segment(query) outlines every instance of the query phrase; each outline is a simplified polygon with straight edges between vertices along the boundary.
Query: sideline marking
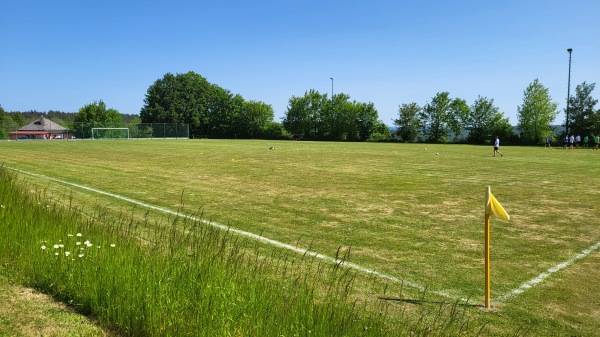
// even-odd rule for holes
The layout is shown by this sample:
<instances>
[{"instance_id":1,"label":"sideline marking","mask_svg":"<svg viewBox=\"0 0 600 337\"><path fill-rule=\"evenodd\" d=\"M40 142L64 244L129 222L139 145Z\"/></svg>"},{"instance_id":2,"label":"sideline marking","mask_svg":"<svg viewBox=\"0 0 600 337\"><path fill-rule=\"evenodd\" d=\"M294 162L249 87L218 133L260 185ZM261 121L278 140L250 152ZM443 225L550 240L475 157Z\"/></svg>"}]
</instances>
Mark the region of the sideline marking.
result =
<instances>
[{"instance_id":1,"label":"sideline marking","mask_svg":"<svg viewBox=\"0 0 600 337\"><path fill-rule=\"evenodd\" d=\"M399 279L395 277L372 270L353 263L341 260L305 249L300 248L252 233L230 227L214 222L194 217L189 215L152 205L123 196L107 192L93 188L62 180L5 166L5 168L12 170L19 173L32 176L62 184L75 187L99 194L104 195L157 211L195 221L244 236L278 247L290 250L299 254L306 255L329 262L337 264L368 274L376 276L380 278L403 284L421 291L426 291L448 298L467 302L468 299L454 296L442 291L436 291L422 286L413 282Z\"/></svg>"},{"instance_id":2,"label":"sideline marking","mask_svg":"<svg viewBox=\"0 0 600 337\"><path fill-rule=\"evenodd\" d=\"M558 264L542 273L530 280L525 282L518 287L507 293L497 298L498 301L502 302L510 299L539 284L554 273L559 271L574 263L574 262L587 256L600 248L600 242L598 242L584 250L580 253L574 256L568 260Z\"/></svg>"}]
</instances>

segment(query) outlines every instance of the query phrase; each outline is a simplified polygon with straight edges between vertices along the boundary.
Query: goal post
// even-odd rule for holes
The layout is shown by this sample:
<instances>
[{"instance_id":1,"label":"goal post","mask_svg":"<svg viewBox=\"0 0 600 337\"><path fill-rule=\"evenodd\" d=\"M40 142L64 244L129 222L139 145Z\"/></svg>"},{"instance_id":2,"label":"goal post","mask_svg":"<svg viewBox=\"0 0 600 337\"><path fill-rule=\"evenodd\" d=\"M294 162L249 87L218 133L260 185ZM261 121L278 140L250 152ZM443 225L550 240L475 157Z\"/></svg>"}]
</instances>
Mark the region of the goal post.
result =
<instances>
[{"instance_id":1,"label":"goal post","mask_svg":"<svg viewBox=\"0 0 600 337\"><path fill-rule=\"evenodd\" d=\"M129 128L92 128L91 133L92 139L129 139Z\"/></svg>"}]
</instances>

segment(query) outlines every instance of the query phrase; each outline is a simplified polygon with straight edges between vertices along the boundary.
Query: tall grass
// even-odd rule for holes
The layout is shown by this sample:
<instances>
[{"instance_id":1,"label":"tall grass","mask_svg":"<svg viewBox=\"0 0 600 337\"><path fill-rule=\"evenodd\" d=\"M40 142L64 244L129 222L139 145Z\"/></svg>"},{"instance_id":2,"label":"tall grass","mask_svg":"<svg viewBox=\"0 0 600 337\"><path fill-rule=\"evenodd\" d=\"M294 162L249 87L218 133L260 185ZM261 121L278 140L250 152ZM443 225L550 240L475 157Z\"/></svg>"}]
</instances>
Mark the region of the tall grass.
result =
<instances>
[{"instance_id":1,"label":"tall grass","mask_svg":"<svg viewBox=\"0 0 600 337\"><path fill-rule=\"evenodd\" d=\"M95 316L102 324L126 335L139 336L344 336L437 335L469 332L468 317L444 314L442 319L429 321L424 313L412 323L400 324L386 315L391 303L381 302L376 305L352 296L355 275L339 265L327 265L314 261L309 257L289 258L284 251L273 250L265 257L257 244L253 251L241 248L253 245L244 238L188 220L173 219L165 225L138 223L122 213L117 215L108 213L105 208L97 207L93 216L86 216L79 210L69 206L68 199L53 203L45 191L30 191L28 184L4 169L0 170L0 262L5 273L27 285L38 289L72 305L82 313ZM154 228L154 235L143 238L139 234L141 228Z\"/></svg>"}]
</instances>

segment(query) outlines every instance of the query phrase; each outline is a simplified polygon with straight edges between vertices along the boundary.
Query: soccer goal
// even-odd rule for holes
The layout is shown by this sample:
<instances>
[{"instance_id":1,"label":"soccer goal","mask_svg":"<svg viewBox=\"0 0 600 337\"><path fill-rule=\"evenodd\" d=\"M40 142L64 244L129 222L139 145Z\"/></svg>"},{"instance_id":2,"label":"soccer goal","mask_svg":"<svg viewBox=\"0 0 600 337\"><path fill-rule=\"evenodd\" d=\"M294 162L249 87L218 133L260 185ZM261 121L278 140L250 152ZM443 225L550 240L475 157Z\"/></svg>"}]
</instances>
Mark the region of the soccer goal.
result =
<instances>
[{"instance_id":1,"label":"soccer goal","mask_svg":"<svg viewBox=\"0 0 600 337\"><path fill-rule=\"evenodd\" d=\"M92 128L91 131L92 139L129 139L129 128Z\"/></svg>"}]
</instances>

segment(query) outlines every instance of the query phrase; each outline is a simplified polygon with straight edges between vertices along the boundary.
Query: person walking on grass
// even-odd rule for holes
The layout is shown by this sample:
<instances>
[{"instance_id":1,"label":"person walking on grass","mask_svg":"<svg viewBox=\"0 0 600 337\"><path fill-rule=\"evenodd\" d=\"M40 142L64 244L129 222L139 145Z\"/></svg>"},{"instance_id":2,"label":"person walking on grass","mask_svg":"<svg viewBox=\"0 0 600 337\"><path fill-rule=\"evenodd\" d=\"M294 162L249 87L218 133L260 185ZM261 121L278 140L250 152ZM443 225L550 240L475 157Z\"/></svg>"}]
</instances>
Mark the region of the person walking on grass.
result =
<instances>
[{"instance_id":1,"label":"person walking on grass","mask_svg":"<svg viewBox=\"0 0 600 337\"><path fill-rule=\"evenodd\" d=\"M574 135L571 135L569 139L570 149L573 150L574 148L575 139Z\"/></svg>"},{"instance_id":2,"label":"person walking on grass","mask_svg":"<svg viewBox=\"0 0 600 337\"><path fill-rule=\"evenodd\" d=\"M493 156L495 157L497 152L499 154L500 154L501 158L503 156L501 152L499 151L499 147L500 141L498 136L497 135L494 144L494 152Z\"/></svg>"},{"instance_id":3,"label":"person walking on grass","mask_svg":"<svg viewBox=\"0 0 600 337\"><path fill-rule=\"evenodd\" d=\"M583 147L588 147L589 138L587 134L586 136L585 134L583 142Z\"/></svg>"},{"instance_id":4,"label":"person walking on grass","mask_svg":"<svg viewBox=\"0 0 600 337\"><path fill-rule=\"evenodd\" d=\"M594 138L594 142L595 144L594 149L598 150L599 145L600 141L600 136L598 135L597 134Z\"/></svg>"},{"instance_id":5,"label":"person walking on grass","mask_svg":"<svg viewBox=\"0 0 600 337\"><path fill-rule=\"evenodd\" d=\"M545 148L551 148L551 137L549 135L546 137L546 141Z\"/></svg>"}]
</instances>

